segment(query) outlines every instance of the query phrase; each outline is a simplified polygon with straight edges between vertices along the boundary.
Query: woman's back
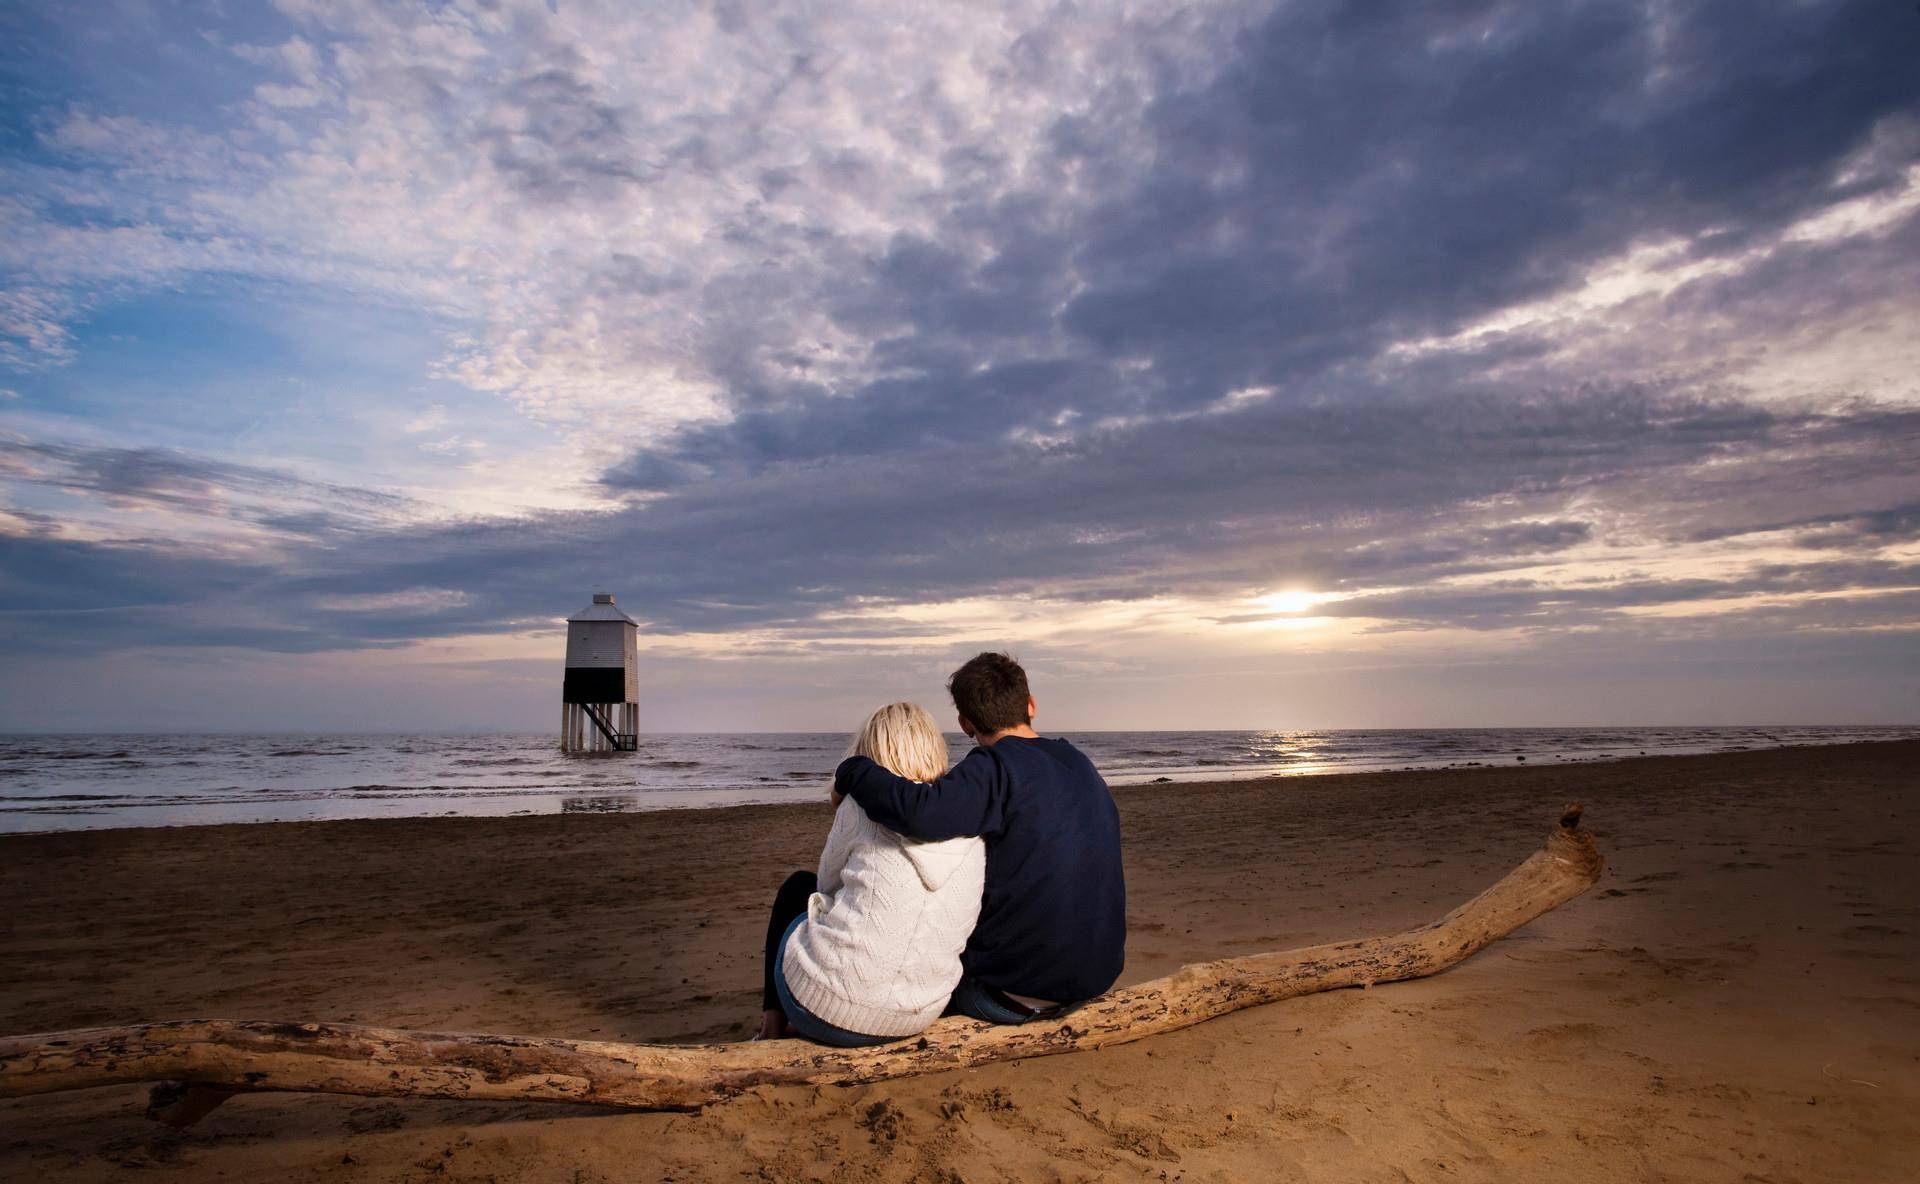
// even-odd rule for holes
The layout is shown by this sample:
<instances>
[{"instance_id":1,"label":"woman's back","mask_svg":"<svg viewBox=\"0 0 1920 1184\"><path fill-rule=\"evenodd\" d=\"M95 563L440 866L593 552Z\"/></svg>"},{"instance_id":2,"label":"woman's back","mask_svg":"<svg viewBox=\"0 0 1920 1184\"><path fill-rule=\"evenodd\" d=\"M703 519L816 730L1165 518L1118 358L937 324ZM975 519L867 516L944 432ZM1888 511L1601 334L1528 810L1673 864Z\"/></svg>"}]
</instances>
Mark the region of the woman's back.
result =
<instances>
[{"instance_id":1,"label":"woman's back","mask_svg":"<svg viewBox=\"0 0 1920 1184\"><path fill-rule=\"evenodd\" d=\"M850 799L841 803L821 856L818 890L809 901L807 919L788 936L783 959L785 981L795 1000L815 1016L838 1027L879 1036L906 1036L920 1031L939 1016L962 974L960 957L978 917L984 881L984 843L976 837L930 843L911 840L875 823Z\"/></svg>"}]
</instances>

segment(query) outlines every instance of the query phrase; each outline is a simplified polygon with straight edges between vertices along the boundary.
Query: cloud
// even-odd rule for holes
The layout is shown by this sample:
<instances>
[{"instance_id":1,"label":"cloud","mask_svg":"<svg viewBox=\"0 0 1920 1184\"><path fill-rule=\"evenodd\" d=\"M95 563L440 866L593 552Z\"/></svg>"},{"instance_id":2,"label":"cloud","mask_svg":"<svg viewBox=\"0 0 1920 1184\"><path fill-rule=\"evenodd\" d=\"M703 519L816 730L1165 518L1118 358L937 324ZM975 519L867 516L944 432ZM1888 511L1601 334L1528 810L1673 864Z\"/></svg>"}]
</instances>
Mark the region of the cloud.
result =
<instances>
[{"instance_id":1,"label":"cloud","mask_svg":"<svg viewBox=\"0 0 1920 1184\"><path fill-rule=\"evenodd\" d=\"M119 285L155 285L210 270L349 287L371 298L426 305L465 329L449 346L442 373L585 437L630 442L683 423L719 419L756 384L805 364L813 376L869 373L868 342L824 313L834 280L902 235L933 233L953 200L1006 189L1045 149L1045 127L1061 110L1086 106L1092 89L1142 72L1154 53L1202 54L1219 38L1169 4L1139 16L1100 6L1081 14L1010 2L999 17L937 5L838 9L830 14L647 12L616 4L393 7L389 5L282 5L296 30L277 46L243 42L230 52L255 70L254 97L224 134L121 115L72 112L43 134L18 269L102 299ZM124 213L115 227L59 225L57 193L79 185L105 188ZM1045 42L1048 56L1017 50Z\"/></svg>"},{"instance_id":2,"label":"cloud","mask_svg":"<svg viewBox=\"0 0 1920 1184\"><path fill-rule=\"evenodd\" d=\"M283 618L303 645L359 646L409 638L522 629L566 611L563 590L615 585L654 636L775 627L820 635L886 632L874 609L992 596L1089 603L1196 597L1228 601L1294 585L1345 597L1315 614L1424 629L1573 627L1625 608L1891 587L1912 569L1877 552L1915 539L1911 514L1881 512L1797 524L1813 545L1859 558L1767 565L1741 551L1710 573L1660 579L1613 571L1626 561L1672 563L1672 544L1711 536L1682 496L1645 500L1648 486L1692 487L1708 509L1721 504L1715 492L1758 479L1780 500L1841 496L1920 444L1920 414L1858 406L1846 415L1767 412L1740 403L1632 389L1574 391L1550 398L1369 399L1306 405L1272 401L1180 421L1112 428L1063 444L1006 444L989 454L964 443L851 459L782 461L664 491L620 512L553 514L528 520L343 531L335 521L258 517L288 535L325 531L323 547L282 539L274 570L247 574L247 598ZM168 458L111 456L62 471L61 480L202 508L222 504L202 485L222 469ZM214 568L206 597L233 590L234 572ZM1828 537L1844 524L1857 534L1850 547ZM849 625L828 619L854 609L867 618ZM1256 619L1246 612L1213 617L1221 625ZM238 487L265 479L250 473L226 477Z\"/></svg>"},{"instance_id":3,"label":"cloud","mask_svg":"<svg viewBox=\"0 0 1920 1184\"><path fill-rule=\"evenodd\" d=\"M72 359L75 354L72 335L66 323L76 310L73 302L59 293L24 287L0 292L0 362L22 369L61 363Z\"/></svg>"},{"instance_id":4,"label":"cloud","mask_svg":"<svg viewBox=\"0 0 1920 1184\"><path fill-rule=\"evenodd\" d=\"M1626 579L1584 586L1567 586L1529 580L1510 580L1473 588L1420 588L1352 598L1314 609L1319 615L1367 619L1385 628L1552 629L1616 627L1634 610L1685 609L1710 601L1739 601L1768 597L1767 603L1714 614L1715 633L1741 632L1745 616L1762 613L1773 623L1784 615L1802 627L1844 625L1855 628L1908 623L1912 606L1920 601L1920 564L1883 562L1758 565L1715 578L1673 579ZM1809 594L1845 593L1840 601L1825 598L1788 604L1778 599Z\"/></svg>"},{"instance_id":5,"label":"cloud","mask_svg":"<svg viewBox=\"0 0 1920 1184\"><path fill-rule=\"evenodd\" d=\"M338 530L382 524L411 508L409 500L398 495L303 479L281 471L214 460L170 449L94 447L51 443L17 443L0 440L0 478L91 496L114 507L161 508L197 517L244 520L307 534L319 529Z\"/></svg>"},{"instance_id":6,"label":"cloud","mask_svg":"<svg viewBox=\"0 0 1920 1184\"><path fill-rule=\"evenodd\" d=\"M1 531L35 575L11 585L13 645L55 645L65 597L126 610L91 643L360 649L426 638L537 633L588 587L616 586L658 639L734 638L736 653L838 645L916 646L975 627L974 608L1032 603L1085 623L1090 652L1131 629L1158 639L1083 661L1134 662L1180 628L1237 637L1277 618L1258 598L1291 588L1330 597L1314 611L1343 647L1466 634L1566 647L1598 629L1638 646L1794 629L1899 631L1916 541L1920 299L1920 19L1867 0L1791 6L1760 21L1734 3L1217 4L643 8L594 2L406 5L283 2L277 14L191 43L227 98L188 111L112 102L113 86L36 108L4 194L0 360L52 386L86 360L89 316L194 283L419 313L444 336L396 426L413 449L466 459L517 511L481 519L436 511L425 488L378 492L208 438L199 449L147 449L41 414L0 445ZM500 403L518 416L512 439L467 430L473 407ZM358 445L345 426L314 451L349 456Z\"/></svg>"}]
</instances>

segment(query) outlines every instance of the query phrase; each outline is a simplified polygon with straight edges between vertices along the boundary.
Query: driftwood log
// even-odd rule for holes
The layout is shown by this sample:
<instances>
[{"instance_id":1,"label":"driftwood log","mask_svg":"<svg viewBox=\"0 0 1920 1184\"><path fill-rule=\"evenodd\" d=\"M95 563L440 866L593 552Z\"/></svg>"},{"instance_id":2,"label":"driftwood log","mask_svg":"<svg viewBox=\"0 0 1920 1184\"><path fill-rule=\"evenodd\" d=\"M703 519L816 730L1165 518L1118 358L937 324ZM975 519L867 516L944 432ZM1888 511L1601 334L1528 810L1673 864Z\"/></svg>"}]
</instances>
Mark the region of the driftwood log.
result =
<instances>
[{"instance_id":1,"label":"driftwood log","mask_svg":"<svg viewBox=\"0 0 1920 1184\"><path fill-rule=\"evenodd\" d=\"M1166 977L1109 993L1062 1018L1019 1026L993 1026L962 1018L941 1019L919 1036L882 1046L844 1051L795 1040L695 1046L665 1046L495 1035L428 1033L338 1024L219 1020L190 1020L0 1039L0 1097L15 1097L143 1081L157 1082L149 1114L184 1127L238 1092L293 1091L376 1096L573 1103L644 1110L691 1110L764 1084L854 1084L1118 1044L1190 1026L1234 1011L1309 993L1422 977L1449 968L1499 938L1593 886L1604 863L1571 805L1540 850L1487 890L1437 921L1402 933L1189 965Z\"/></svg>"}]
</instances>

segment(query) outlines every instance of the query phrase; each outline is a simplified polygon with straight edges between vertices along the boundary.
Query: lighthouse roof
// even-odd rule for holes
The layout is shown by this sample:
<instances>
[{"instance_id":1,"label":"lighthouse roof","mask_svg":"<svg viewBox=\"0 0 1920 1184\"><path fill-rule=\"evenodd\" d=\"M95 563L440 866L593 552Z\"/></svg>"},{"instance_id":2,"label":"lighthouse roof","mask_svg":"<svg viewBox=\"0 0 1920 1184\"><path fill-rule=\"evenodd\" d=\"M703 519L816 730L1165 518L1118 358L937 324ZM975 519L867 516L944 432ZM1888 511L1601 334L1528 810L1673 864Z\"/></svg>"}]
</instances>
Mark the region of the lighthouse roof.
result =
<instances>
[{"instance_id":1,"label":"lighthouse roof","mask_svg":"<svg viewBox=\"0 0 1920 1184\"><path fill-rule=\"evenodd\" d=\"M595 593L591 604L568 618L569 622L614 621L636 624L629 616L615 606L613 594L607 593Z\"/></svg>"}]
</instances>

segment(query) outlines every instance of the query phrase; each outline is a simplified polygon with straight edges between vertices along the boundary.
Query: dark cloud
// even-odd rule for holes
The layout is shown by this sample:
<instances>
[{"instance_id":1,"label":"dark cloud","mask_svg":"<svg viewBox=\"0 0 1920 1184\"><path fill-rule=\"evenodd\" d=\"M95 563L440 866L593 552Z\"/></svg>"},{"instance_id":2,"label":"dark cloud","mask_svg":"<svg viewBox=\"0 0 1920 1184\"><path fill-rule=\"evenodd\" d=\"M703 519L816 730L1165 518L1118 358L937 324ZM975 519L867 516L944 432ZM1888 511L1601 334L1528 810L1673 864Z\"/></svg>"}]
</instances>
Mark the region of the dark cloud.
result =
<instances>
[{"instance_id":1,"label":"dark cloud","mask_svg":"<svg viewBox=\"0 0 1920 1184\"><path fill-rule=\"evenodd\" d=\"M1400 536L1356 545L1334 559L1343 579L1365 579L1371 572L1402 580L1421 572L1458 574L1506 565L1524 556L1543 556L1591 540L1592 524L1584 521L1556 520L1496 526L1466 533Z\"/></svg>"},{"instance_id":2,"label":"dark cloud","mask_svg":"<svg viewBox=\"0 0 1920 1184\"><path fill-rule=\"evenodd\" d=\"M1920 596L1920 564L1878 561L1850 563L1762 564L1719 578L1661 579L1629 578L1591 585L1569 586L1532 580L1497 581L1472 588L1416 589L1356 597L1314 609L1318 615L1379 621L1379 628L1564 629L1574 626L1615 625L1627 610L1694 605L1700 602L1838 592L1854 594L1834 601L1763 605L1754 610L1770 617L1831 625L1843 622L1854 627L1898 623ZM1717 623L1737 628L1739 613L1719 613Z\"/></svg>"},{"instance_id":3,"label":"dark cloud","mask_svg":"<svg viewBox=\"0 0 1920 1184\"><path fill-rule=\"evenodd\" d=\"M910 453L780 462L732 478L692 481L621 511L373 532L318 547L291 538L275 565L195 564L160 551L69 543L9 560L9 568L46 573L7 602L21 638L36 621L50 634L62 630L63 587L88 587L91 607L244 604L236 634L265 645L347 647L524 627L568 610L581 589L612 586L652 633L782 625L833 635L817 615L863 604L987 595L1122 599L1170 593L1241 597L1294 586L1329 591L1399 588L1338 602L1321 611L1402 628L1572 627L1632 608L1767 594L1893 589L1913 580L1913 568L1862 554L1818 565L1750 566L1738 575L1652 580L1627 576L1581 588L1498 576L1598 542L1593 521L1568 515L1658 483L1684 489L1703 470L1723 484L1753 473L1778 496L1817 497L1920 447L1920 416L1868 409L1796 415L1636 387L1532 397L1368 398L1305 404L1274 402L1169 422L1113 427L1065 443L927 446ZM1689 510L1670 523L1659 502L1632 505L1633 530L1649 543L1698 535ZM1846 518L1856 531L1897 531L1907 519L1895 513ZM218 629L218 612L195 613L193 638ZM1464 590L1436 584L1470 575L1496 581ZM126 579L148 563L167 577L157 583Z\"/></svg>"},{"instance_id":4,"label":"dark cloud","mask_svg":"<svg viewBox=\"0 0 1920 1184\"><path fill-rule=\"evenodd\" d=\"M1460 3L1437 6L1356 6L1328 2L1285 5L1244 34L1218 70L1197 85L1171 82L1144 107L1099 105L1059 121L1033 187L961 186L942 218L942 239L910 234L830 285L824 307L850 337L872 341L879 378L830 392L753 367L738 338L720 346L739 418L654 446L607 474L613 487L662 489L706 472L734 478L762 465L995 439L1011 429L1074 434L1105 417L1183 413L1247 386L1277 386L1283 399L1342 394L1394 342L1449 333L1513 303L1555 292L1634 244L1680 236L1701 256L1730 254L1839 197L1879 191L1903 178L1920 145L1894 129L1920 109L1920 17L1871 2L1801 5L1760 22L1738 5ZM1866 262L1868 245L1788 247L1753 272L1675 296L1676 330L1742 320L1745 308L1811 289L1805 271L1835 252ZM1540 340L1514 336L1428 362L1436 398L1492 367L1544 351ZM1860 290L1852 267L1822 288L1839 301ZM1782 322L1813 312L1804 304L1775 308ZM1549 384L1609 377L1556 374ZM1098 176L1091 192L1067 177ZM1852 162L1844 191L1831 182Z\"/></svg>"},{"instance_id":5,"label":"dark cloud","mask_svg":"<svg viewBox=\"0 0 1920 1184\"><path fill-rule=\"evenodd\" d=\"M642 162L622 110L582 77L575 55L563 54L500 81L489 110L482 113L469 135L487 148L491 162L521 193L545 203L611 197L630 183L653 181L684 161L670 159ZM683 146L680 156L697 155L697 142Z\"/></svg>"},{"instance_id":6,"label":"dark cloud","mask_svg":"<svg viewBox=\"0 0 1920 1184\"><path fill-rule=\"evenodd\" d=\"M1920 445L1920 417L1861 409L1850 415L1791 416L1705 398L1630 388L1522 398L1356 399L1305 405L1277 401L1228 413L1106 429L1060 443L947 444L899 453L788 461L684 487L628 511L396 538L355 549L355 568L316 577L315 588L484 587L519 612L532 612L570 579L618 583L659 631L792 621L861 597L915 601L981 594L1071 595L1088 586L1109 597L1173 590L1241 596L1293 582L1330 590L1496 570L1591 541L1592 524L1565 514L1570 503L1660 474L1683 486L1691 469L1709 462L1718 482L1773 469L1784 452L1810 455L1793 474L1800 496L1815 496ZM1663 531L1658 504L1635 509L1645 530Z\"/></svg>"},{"instance_id":7,"label":"dark cloud","mask_svg":"<svg viewBox=\"0 0 1920 1184\"><path fill-rule=\"evenodd\" d=\"M728 477L688 485L608 524L610 535L649 555L687 557L673 572L640 575L663 596L686 587L687 616L657 600L663 625L701 622L703 601L792 606L858 595L916 598L1007 590L1070 592L1084 580L1110 593L1141 586L1239 592L1284 579L1315 584L1382 583L1483 570L1588 540L1592 525L1565 516L1569 498L1618 491L1645 527L1666 533L1665 508L1738 518L1765 503L1719 500L1745 483L1760 483L1778 501L1834 495L1920 445L1920 414L1864 406L1845 413L1771 411L1742 401L1634 387L1530 395L1472 391L1417 398L1351 390L1338 400L1274 400L1233 411L1088 431L1056 443L926 444L859 455L778 457L779 447L762 445L754 464L737 455ZM1710 486L1698 475L1711 462Z\"/></svg>"},{"instance_id":8,"label":"dark cloud","mask_svg":"<svg viewBox=\"0 0 1920 1184\"><path fill-rule=\"evenodd\" d=\"M0 441L0 476L14 476L65 491L95 495L112 506L132 504L175 509L205 516L245 519L303 534L373 526L413 506L411 499L370 490L302 479L275 469L218 461L172 449L96 447L53 443L19 443ZM289 512L288 506L321 507Z\"/></svg>"},{"instance_id":9,"label":"dark cloud","mask_svg":"<svg viewBox=\"0 0 1920 1184\"><path fill-rule=\"evenodd\" d=\"M1692 533L1691 540L1705 542L1754 534L1784 532L1791 534L1799 546L1840 548L1885 542L1903 542L1920 539L1920 501L1867 512L1823 513L1781 521L1764 521L1705 528Z\"/></svg>"},{"instance_id":10,"label":"dark cloud","mask_svg":"<svg viewBox=\"0 0 1920 1184\"><path fill-rule=\"evenodd\" d=\"M16 618L38 613L75 620L120 611L186 605L258 582L265 572L211 561L201 555L170 552L158 546L132 544L104 545L39 537L27 538L0 536L0 614Z\"/></svg>"},{"instance_id":11,"label":"dark cloud","mask_svg":"<svg viewBox=\"0 0 1920 1184\"><path fill-rule=\"evenodd\" d=\"M1630 242L1689 235L1704 251L1729 250L1834 199L1826 182L1888 117L1911 112L1920 98L1920 18L1876 3L1805 5L1760 21L1740 5L1482 4L1356 6L1330 2L1287 5L1242 40L1239 55L1206 87L1159 96L1151 108L1152 166L1137 184L1091 210L1073 264L1086 285L1065 310L1065 324L1106 351L1150 355L1173 378L1160 392L1170 399L1207 391L1183 377L1196 369L1225 381L1307 379L1334 361L1368 354L1387 341L1449 332L1490 311L1555 290ZM1100 135L1089 152L1125 150L1126 138ZM1886 186L1901 169L1884 167L1856 184Z\"/></svg>"}]
</instances>

